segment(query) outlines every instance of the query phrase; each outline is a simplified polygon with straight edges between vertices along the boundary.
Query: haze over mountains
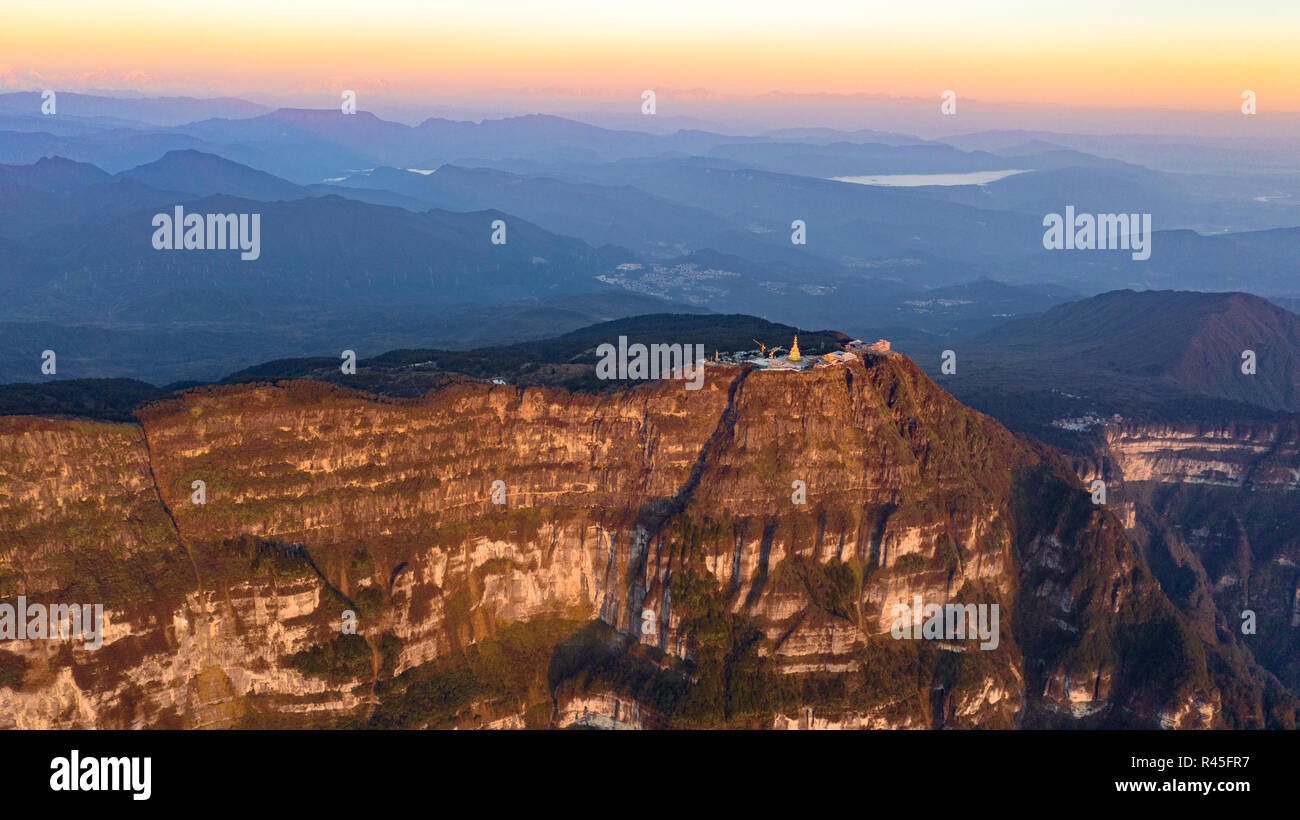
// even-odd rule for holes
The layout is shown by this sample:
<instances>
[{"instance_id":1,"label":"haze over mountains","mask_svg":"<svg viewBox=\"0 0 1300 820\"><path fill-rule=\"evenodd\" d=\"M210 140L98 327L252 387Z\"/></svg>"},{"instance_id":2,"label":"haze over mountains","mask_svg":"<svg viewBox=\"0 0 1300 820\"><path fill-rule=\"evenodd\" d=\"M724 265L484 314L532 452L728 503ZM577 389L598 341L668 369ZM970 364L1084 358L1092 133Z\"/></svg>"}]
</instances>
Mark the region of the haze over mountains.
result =
<instances>
[{"instance_id":1,"label":"haze over mountains","mask_svg":"<svg viewBox=\"0 0 1300 820\"><path fill-rule=\"evenodd\" d=\"M980 337L1008 350L1034 352L1062 370L1094 376L1117 374L1172 385L1189 392L1252 403L1275 411L1300 412L1300 316L1247 293L1214 294L1177 291L1117 292L1053 308L1041 315L1013 321ZM1253 372L1243 372L1243 352L1255 354Z\"/></svg>"},{"instance_id":2,"label":"haze over mountains","mask_svg":"<svg viewBox=\"0 0 1300 820\"><path fill-rule=\"evenodd\" d=\"M1096 419L1087 430L1114 416L1153 423L1222 423L1283 417L1300 412L1300 316L1252 294L1124 290L1061 304L1037 315L1014 319L964 340L945 342L959 358L956 373L941 373L941 346L920 344L909 351L944 387L968 404L992 414L1013 428L1068 449L1077 445L1083 435L1060 425L1061 420Z\"/></svg>"},{"instance_id":3,"label":"haze over mountains","mask_svg":"<svg viewBox=\"0 0 1300 820\"><path fill-rule=\"evenodd\" d=\"M0 314L8 347L25 357L58 343L96 375L130 376L159 382L212 377L287 354L331 354L348 347L370 356L392 347L434 344L462 347L526 339L509 320L463 341L434 327L446 310L483 310L496 303L618 292L654 299L652 311L674 304L924 344L960 339L1073 298L1120 288L1242 290L1283 299L1300 291L1300 188L1295 177L1251 171L1225 176L1161 172L1118 157L1105 140L1010 132L935 142L893 132L788 129L762 134L609 129L544 114L467 123L430 117L414 126L336 110L270 109L237 100L134 99L61 94L59 114L41 117L39 94L0 94ZM1123 251L1044 251L1042 219L1069 204L1084 212L1152 212L1152 258L1139 262ZM191 213L260 213L263 251L255 262L217 251L154 251L150 219L179 205ZM149 366L130 350L181 346L210 351L196 367ZM6 380L33 378L32 362L7 357L0 374ZM963 173L1019 171L985 184L955 184ZM919 174L937 184L894 188L889 177ZM885 176L883 184L864 186L832 177ZM493 221L507 224L507 243L491 244ZM805 225L806 244L791 243L796 219ZM366 318L392 316L380 335Z\"/></svg>"}]
</instances>

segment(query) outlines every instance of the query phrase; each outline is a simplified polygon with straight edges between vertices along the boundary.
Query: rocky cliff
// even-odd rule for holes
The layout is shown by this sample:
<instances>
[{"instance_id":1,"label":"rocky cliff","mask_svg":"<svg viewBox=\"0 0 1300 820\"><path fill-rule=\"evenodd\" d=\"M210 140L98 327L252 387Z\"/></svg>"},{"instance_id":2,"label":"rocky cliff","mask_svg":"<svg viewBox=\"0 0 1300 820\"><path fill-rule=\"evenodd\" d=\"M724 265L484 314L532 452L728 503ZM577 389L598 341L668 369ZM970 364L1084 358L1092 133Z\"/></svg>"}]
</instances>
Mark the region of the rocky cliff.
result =
<instances>
[{"instance_id":1,"label":"rocky cliff","mask_svg":"<svg viewBox=\"0 0 1300 820\"><path fill-rule=\"evenodd\" d=\"M0 599L104 603L110 626L98 651L67 640L0 643L0 726L711 727L1222 726L1284 721L1247 670L1216 668L1196 627L1171 604L1109 510L1094 505L1058 456L954 401L908 360L895 354L800 374L711 366L701 391L668 381L602 396L461 380L414 400L382 399L314 381L199 389L143 410L136 425L12 417L0 419ZM890 634L894 605L923 602L1000 606L1000 635L995 650L971 640L898 640Z\"/></svg>"},{"instance_id":2,"label":"rocky cliff","mask_svg":"<svg viewBox=\"0 0 1300 820\"><path fill-rule=\"evenodd\" d=\"M1213 653L1224 655L1225 662L1248 668L1256 660L1274 675L1255 674L1267 691L1276 693L1283 685L1292 693L1300 692L1300 535L1294 527L1300 508L1300 417L1282 416L1274 420L1220 424L1164 424L1134 423L1112 426L1077 466L1083 478L1101 478L1107 482L1109 504L1127 525L1131 537L1156 574L1168 596L1181 608ZM1286 697L1267 698L1263 706L1287 701Z\"/></svg>"}]
</instances>

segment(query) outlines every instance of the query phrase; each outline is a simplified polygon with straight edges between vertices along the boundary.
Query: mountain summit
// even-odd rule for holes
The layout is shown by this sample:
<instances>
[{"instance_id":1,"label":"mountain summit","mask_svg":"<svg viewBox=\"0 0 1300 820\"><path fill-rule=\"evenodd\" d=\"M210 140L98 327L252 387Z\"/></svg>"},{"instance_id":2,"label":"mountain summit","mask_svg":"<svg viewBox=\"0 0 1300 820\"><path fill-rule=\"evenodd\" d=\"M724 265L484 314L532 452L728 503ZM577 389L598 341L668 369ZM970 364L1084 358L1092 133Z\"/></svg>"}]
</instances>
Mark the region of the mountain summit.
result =
<instances>
[{"instance_id":1,"label":"mountain summit","mask_svg":"<svg viewBox=\"0 0 1300 820\"><path fill-rule=\"evenodd\" d=\"M39 601L71 588L105 602L114 630L102 652L73 654L70 677L53 678L47 654L26 645L4 655L15 694L0 704L0 725L109 727L302 725L428 727L442 726L937 727L1254 725L1264 694L1245 672L1216 661L1164 595L1112 515L1092 503L1054 454L956 402L903 356L868 356L804 373L710 365L702 390L689 391L673 380L604 396L456 379L418 399L382 399L313 381L203 388L142 410L138 425L13 418L1 419L0 514L26 553L22 576L0 577L0 593ZM898 638L898 609L922 605L992 613L995 640L911 628ZM355 617L357 635L339 629Z\"/></svg>"}]
</instances>

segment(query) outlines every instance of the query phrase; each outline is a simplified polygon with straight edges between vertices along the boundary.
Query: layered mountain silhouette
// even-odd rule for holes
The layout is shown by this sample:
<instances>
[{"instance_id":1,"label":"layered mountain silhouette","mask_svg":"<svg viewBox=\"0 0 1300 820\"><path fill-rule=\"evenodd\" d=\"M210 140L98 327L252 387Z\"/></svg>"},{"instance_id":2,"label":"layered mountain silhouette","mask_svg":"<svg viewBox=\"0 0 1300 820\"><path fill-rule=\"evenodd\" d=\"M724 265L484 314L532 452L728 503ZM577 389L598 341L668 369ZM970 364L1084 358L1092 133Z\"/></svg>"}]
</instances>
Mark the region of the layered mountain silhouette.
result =
<instances>
[{"instance_id":1,"label":"layered mountain silhouette","mask_svg":"<svg viewBox=\"0 0 1300 820\"><path fill-rule=\"evenodd\" d=\"M1068 425L1088 416L1095 420L1081 428L1095 434L1114 417L1147 423L1221 423L1261 421L1300 410L1300 316L1252 294L1123 290L1059 304L1038 315L1015 319L962 340L920 340L910 348L916 359L954 395L1014 428L1068 449L1078 446L1081 433ZM943 350L952 350L957 362L956 373L942 373Z\"/></svg>"},{"instance_id":2,"label":"layered mountain silhouette","mask_svg":"<svg viewBox=\"0 0 1300 820\"><path fill-rule=\"evenodd\" d=\"M135 181L160 190L179 191L198 197L221 194L265 201L300 199L311 195L307 189L267 173L250 168L215 155L192 150L169 152L156 161L119 173L115 178Z\"/></svg>"},{"instance_id":3,"label":"layered mountain silhouette","mask_svg":"<svg viewBox=\"0 0 1300 820\"><path fill-rule=\"evenodd\" d=\"M23 353L62 348L79 366L69 377L119 376L158 381L207 377L286 352L302 351L313 337L324 350L381 344L365 323L386 310L395 318L383 326L410 326L413 311L426 311L429 319L457 307L621 290L665 303L677 302L725 312L780 313L803 326L843 325L855 333L919 323L934 333L989 326L1001 315L1042 309L1046 290L971 283L959 299L921 299L925 289L897 278L946 270L940 258L905 259L865 269L789 244L787 235L756 225L746 213L719 215L625 185L565 180L451 166L426 174L388 168L346 179L347 184L302 186L205 151L179 150L117 174L64 158L44 158L30 165L0 166L0 241L8 249L0 261L0 313L12 348ZM254 261L227 250L159 251L152 246L155 214L172 215L178 205L187 213L259 213L262 251ZM196 355L193 372L178 372L174 366L123 370L123 362L142 363L141 350L174 350L182 338ZM423 339L404 333L388 336L388 344L446 343L448 336L431 327ZM703 194L713 168L683 168L683 180ZM2 372L22 380L31 363L9 361ZM500 340L536 337L506 324ZM506 223L506 243L492 244L493 223ZM856 185L839 187L857 198L872 193ZM775 220L779 210L764 204L760 215ZM223 366L202 350L215 354L231 350ZM761 172L765 184L786 178ZM266 340L257 347L240 337Z\"/></svg>"},{"instance_id":4,"label":"layered mountain silhouette","mask_svg":"<svg viewBox=\"0 0 1300 820\"><path fill-rule=\"evenodd\" d=\"M1300 412L1300 316L1248 293L1205 293L1178 291L1117 291L1055 307L1038 316L1013 321L983 335L975 342L1017 354L1017 362L1034 362L1039 375L1052 368L1087 374L1103 385L1110 377L1152 382L1192 394L1245 402L1272 410ZM1243 352L1252 351L1256 372L1243 373Z\"/></svg>"},{"instance_id":5,"label":"layered mountain silhouette","mask_svg":"<svg viewBox=\"0 0 1300 820\"><path fill-rule=\"evenodd\" d=\"M856 336L881 335L940 348L1017 316L1032 314L1072 297L1121 288L1244 290L1268 296L1291 294L1300 265L1300 241L1291 214L1287 188L1260 197L1252 177L1221 181L1157 171L1080 150L1081 143L1030 134L935 142L894 134L803 129L752 136L693 131L660 134L604 128L549 115L466 122L435 118L413 125L330 110L248 108L244 117L222 101L191 122L167 120L196 109L191 100L158 101L153 121L142 120L150 106L123 107L120 121L105 114L112 101L72 99L67 119L37 117L27 97L0 95L0 111L19 130L1 131L0 192L0 321L132 333L212 332L194 344L219 349L235 334L278 336L281 342L229 361L226 370L275 356L286 344L284 328L356 327L358 317L618 290L723 313L746 312L804 327L837 327ZM262 213L265 241L258 261L213 251L157 252L149 244L152 216L180 206L191 212ZM1154 211L1151 260L1133 260L1126 251L1045 251L1042 216L1071 204L1084 211ZM822 179L859 174L942 174L1015 168L1024 171L984 185L883 187ZM498 218L508 225L508 243L491 245L491 225ZM805 245L790 242L795 221L805 225ZM1260 406L1285 407L1287 399L1259 395ZM329 334L316 334L325 351L339 345ZM168 316L165 294L178 294L177 311ZM1221 232L1242 224L1268 230ZM25 340L45 332L28 326Z\"/></svg>"}]
</instances>

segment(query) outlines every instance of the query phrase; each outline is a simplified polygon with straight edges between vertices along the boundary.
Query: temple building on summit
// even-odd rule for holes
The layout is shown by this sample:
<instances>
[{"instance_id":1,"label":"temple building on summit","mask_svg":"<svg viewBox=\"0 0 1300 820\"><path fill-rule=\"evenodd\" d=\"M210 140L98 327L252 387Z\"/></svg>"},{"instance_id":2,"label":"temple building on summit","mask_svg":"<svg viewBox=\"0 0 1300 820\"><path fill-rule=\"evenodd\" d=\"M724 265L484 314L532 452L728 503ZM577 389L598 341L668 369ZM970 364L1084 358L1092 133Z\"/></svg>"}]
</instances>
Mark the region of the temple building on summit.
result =
<instances>
[{"instance_id":1,"label":"temple building on summit","mask_svg":"<svg viewBox=\"0 0 1300 820\"><path fill-rule=\"evenodd\" d=\"M837 366L868 356L894 355L889 341L881 339L869 345L858 338L844 344L841 349L810 358L805 358L800 350L798 337L796 333L787 354L781 356L782 346L770 347L758 340L754 340L758 346L757 350L722 353L717 351L705 364L712 365L750 364L762 370L799 371Z\"/></svg>"},{"instance_id":2,"label":"temple building on summit","mask_svg":"<svg viewBox=\"0 0 1300 820\"><path fill-rule=\"evenodd\" d=\"M844 347L848 350L858 352L864 352L878 354L891 354L891 343L887 340L881 339L869 345L858 339L854 339Z\"/></svg>"}]
</instances>

